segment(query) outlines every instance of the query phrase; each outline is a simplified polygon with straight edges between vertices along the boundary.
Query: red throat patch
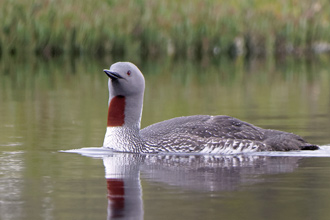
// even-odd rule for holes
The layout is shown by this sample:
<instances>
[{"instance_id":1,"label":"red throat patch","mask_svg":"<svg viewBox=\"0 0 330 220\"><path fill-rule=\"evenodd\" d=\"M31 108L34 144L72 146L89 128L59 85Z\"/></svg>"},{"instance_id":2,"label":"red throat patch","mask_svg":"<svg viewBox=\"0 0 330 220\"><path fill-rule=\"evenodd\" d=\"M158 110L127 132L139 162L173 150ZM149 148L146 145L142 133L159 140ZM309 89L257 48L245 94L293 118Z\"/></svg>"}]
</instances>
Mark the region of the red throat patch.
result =
<instances>
[{"instance_id":1,"label":"red throat patch","mask_svg":"<svg viewBox=\"0 0 330 220\"><path fill-rule=\"evenodd\" d=\"M124 125L125 121L125 96L120 96L120 95L112 98L109 105L108 114L107 126L110 127L120 126Z\"/></svg>"}]
</instances>

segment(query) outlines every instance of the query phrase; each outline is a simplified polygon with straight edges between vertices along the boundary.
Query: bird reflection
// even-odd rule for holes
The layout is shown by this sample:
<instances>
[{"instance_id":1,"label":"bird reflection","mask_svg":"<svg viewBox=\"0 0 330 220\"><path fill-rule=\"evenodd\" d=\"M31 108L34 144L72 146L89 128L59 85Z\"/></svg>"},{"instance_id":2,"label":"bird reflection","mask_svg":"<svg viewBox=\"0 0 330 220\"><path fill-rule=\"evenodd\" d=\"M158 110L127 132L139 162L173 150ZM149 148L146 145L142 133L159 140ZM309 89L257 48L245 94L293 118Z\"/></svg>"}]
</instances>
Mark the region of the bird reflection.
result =
<instances>
[{"instance_id":1,"label":"bird reflection","mask_svg":"<svg viewBox=\"0 0 330 220\"><path fill-rule=\"evenodd\" d=\"M206 192L225 191L237 190L241 185L252 184L265 181L261 175L268 174L274 174L294 171L298 166L299 157L278 157L256 156L246 156L242 155L230 156L189 155L148 155L115 153L103 157L105 169L105 176L107 181L108 201L108 219L143 219L143 210L142 189L140 180L140 176L148 181L160 182L186 190L202 191Z\"/></svg>"},{"instance_id":2,"label":"bird reflection","mask_svg":"<svg viewBox=\"0 0 330 220\"><path fill-rule=\"evenodd\" d=\"M108 213L108 219L143 219L143 212L142 191L140 181L140 166L142 161L144 157L140 155L130 154L113 154L103 158L105 169L105 177L107 181Z\"/></svg>"},{"instance_id":3,"label":"bird reflection","mask_svg":"<svg viewBox=\"0 0 330 220\"><path fill-rule=\"evenodd\" d=\"M107 181L108 197L107 197L109 202L108 207L108 212L110 219L113 218L117 218L122 217L124 216L125 200L125 196L124 181L122 180L109 178Z\"/></svg>"}]
</instances>

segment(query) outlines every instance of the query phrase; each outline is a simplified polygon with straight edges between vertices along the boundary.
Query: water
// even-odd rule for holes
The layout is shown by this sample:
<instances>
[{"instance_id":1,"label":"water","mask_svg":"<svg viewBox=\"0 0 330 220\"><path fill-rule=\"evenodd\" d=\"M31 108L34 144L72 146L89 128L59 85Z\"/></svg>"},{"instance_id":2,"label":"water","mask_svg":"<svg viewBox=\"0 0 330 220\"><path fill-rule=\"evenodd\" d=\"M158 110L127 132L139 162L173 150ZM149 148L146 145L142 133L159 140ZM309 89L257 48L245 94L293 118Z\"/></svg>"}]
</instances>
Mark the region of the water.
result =
<instances>
[{"instance_id":1,"label":"water","mask_svg":"<svg viewBox=\"0 0 330 220\"><path fill-rule=\"evenodd\" d=\"M328 207L330 203L330 169L329 149L325 146L316 154L305 155L301 153L217 156L189 155L185 156L171 155L154 156L106 153L97 148L101 146L105 132L108 96L107 79L102 70L110 65L112 61L77 60L70 62L63 60L46 61L38 60L11 60L0 60L0 219L129 219L175 219L327 219L330 214ZM221 60L216 62L208 61L202 63L155 61L138 64L146 76L146 88L142 127L163 120L182 115L205 114L224 114L236 117L260 126L294 132L306 138L309 142L323 146L329 144L330 123L329 98L330 79L329 62L325 57L312 62L295 60L250 62ZM89 148L84 154L62 153L58 150Z\"/></svg>"}]
</instances>

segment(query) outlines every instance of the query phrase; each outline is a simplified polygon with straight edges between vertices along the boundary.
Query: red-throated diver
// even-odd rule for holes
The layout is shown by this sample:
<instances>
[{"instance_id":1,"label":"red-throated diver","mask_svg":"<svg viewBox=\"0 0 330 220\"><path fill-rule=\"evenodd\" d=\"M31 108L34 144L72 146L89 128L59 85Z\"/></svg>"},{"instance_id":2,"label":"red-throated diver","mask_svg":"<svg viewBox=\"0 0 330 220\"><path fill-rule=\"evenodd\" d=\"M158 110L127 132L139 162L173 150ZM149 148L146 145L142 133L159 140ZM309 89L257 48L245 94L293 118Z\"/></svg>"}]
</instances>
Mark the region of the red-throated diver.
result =
<instances>
[{"instance_id":1,"label":"red-throated diver","mask_svg":"<svg viewBox=\"0 0 330 220\"><path fill-rule=\"evenodd\" d=\"M110 70L103 70L109 77L108 85L109 89L109 99L107 129L103 145L103 147L122 152L147 153L159 153L163 152L176 153L197 153L226 154L261 151L314 150L319 148L315 145L309 144L299 136L294 134L275 130L264 129L228 116L221 115L217 116L199 115L175 118L154 124L140 130L140 124L142 112L145 83L144 77L140 70L133 64L129 62L118 62L110 66Z\"/></svg>"}]
</instances>

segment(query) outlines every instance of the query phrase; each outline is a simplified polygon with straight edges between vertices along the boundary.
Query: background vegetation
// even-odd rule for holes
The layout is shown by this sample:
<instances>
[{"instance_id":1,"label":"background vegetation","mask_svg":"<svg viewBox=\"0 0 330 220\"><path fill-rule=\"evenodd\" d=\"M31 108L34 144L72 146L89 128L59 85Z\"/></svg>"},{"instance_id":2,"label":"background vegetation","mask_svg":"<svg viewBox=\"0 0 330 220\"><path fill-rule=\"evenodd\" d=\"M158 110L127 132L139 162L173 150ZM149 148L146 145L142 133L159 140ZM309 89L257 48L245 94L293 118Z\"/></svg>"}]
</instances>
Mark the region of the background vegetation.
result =
<instances>
[{"instance_id":1,"label":"background vegetation","mask_svg":"<svg viewBox=\"0 0 330 220\"><path fill-rule=\"evenodd\" d=\"M329 51L330 27L330 5L327 0L276 0L272 1L264 0L184 0L180 1L174 0L159 1L151 0L97 0L91 1L69 0L27 0L21 1L5 0L0 2L0 51L3 56L19 54L35 54L49 57L66 54L73 55L97 55L154 57L159 56L171 56L199 58L204 56L228 54L234 56L241 54L257 56L291 54L299 55L320 52Z\"/></svg>"}]
</instances>

